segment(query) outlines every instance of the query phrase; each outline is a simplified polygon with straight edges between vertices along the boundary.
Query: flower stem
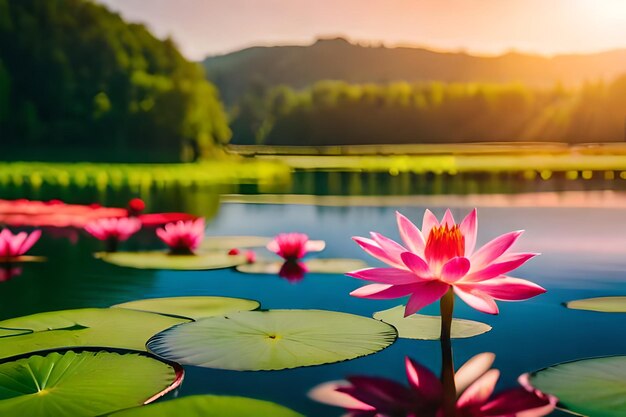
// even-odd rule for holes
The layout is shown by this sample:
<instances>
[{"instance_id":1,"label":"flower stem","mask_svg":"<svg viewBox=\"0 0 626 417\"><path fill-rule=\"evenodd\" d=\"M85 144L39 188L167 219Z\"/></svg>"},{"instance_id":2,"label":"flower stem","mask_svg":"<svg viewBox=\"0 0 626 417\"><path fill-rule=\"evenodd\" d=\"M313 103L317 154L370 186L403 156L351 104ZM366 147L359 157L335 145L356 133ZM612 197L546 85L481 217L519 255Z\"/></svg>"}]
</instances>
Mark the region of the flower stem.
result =
<instances>
[{"instance_id":1,"label":"flower stem","mask_svg":"<svg viewBox=\"0 0 626 417\"><path fill-rule=\"evenodd\" d=\"M456 413L456 390L454 378L454 366L451 341L451 329L454 305L454 293L451 287L446 294L440 299L441 325L441 330L440 339L442 359L442 370L441 374L444 398L443 399L443 413L444 417L455 417Z\"/></svg>"}]
</instances>

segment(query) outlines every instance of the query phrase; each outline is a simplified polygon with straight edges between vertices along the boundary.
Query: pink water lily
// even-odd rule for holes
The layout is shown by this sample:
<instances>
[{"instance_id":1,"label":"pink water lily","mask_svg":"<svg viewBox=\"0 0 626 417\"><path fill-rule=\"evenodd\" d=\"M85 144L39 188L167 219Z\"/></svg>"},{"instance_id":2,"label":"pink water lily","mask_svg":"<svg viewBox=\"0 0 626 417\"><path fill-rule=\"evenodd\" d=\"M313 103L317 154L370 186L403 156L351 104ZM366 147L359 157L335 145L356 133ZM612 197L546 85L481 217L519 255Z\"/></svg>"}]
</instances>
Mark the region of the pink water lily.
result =
<instances>
[{"instance_id":1,"label":"pink water lily","mask_svg":"<svg viewBox=\"0 0 626 417\"><path fill-rule=\"evenodd\" d=\"M26 232L21 232L14 235L9 229L3 229L0 233L0 258L10 258L22 256L38 241L41 235L41 230L35 230L29 234Z\"/></svg>"},{"instance_id":2,"label":"pink water lily","mask_svg":"<svg viewBox=\"0 0 626 417\"><path fill-rule=\"evenodd\" d=\"M301 233L281 233L266 245L268 250L277 254L286 260L297 260L302 258L310 252L318 252L324 249L325 245L324 241L310 241L308 235Z\"/></svg>"},{"instance_id":3,"label":"pink water lily","mask_svg":"<svg viewBox=\"0 0 626 417\"><path fill-rule=\"evenodd\" d=\"M109 240L113 239L119 241L124 241L140 230L142 226L139 219L130 217L121 217L119 218L109 218L99 219L89 222L84 228L89 234L100 240Z\"/></svg>"},{"instance_id":4,"label":"pink water lily","mask_svg":"<svg viewBox=\"0 0 626 417\"><path fill-rule=\"evenodd\" d=\"M347 378L347 381L331 382L316 387L309 394L314 400L346 409L349 417L439 417L443 415L442 406L445 394L441 382L430 370L407 357L405 363L409 387L405 386L395 381L382 378L359 376ZM490 369L495 357L492 353L482 353L474 357L461 367L455 376L456 391L456 417L542 417L553 411L558 400L554 397L545 395L529 386L522 375L520 379L522 387L507 390L492 397L500 372L495 369Z\"/></svg>"},{"instance_id":5,"label":"pink water lily","mask_svg":"<svg viewBox=\"0 0 626 417\"><path fill-rule=\"evenodd\" d=\"M199 218L195 220L185 221L179 221L175 223L168 223L162 228L158 228L156 231L157 236L169 247L172 253L193 253L200 245L204 238L205 226L205 222L204 218Z\"/></svg>"},{"instance_id":6,"label":"pink water lily","mask_svg":"<svg viewBox=\"0 0 626 417\"><path fill-rule=\"evenodd\" d=\"M456 224L451 212L447 209L441 223L429 209L425 211L421 230L400 213L396 213L398 226L403 245L396 242L378 233L371 233L371 239L360 237L353 238L367 253L389 265L389 268L369 268L351 272L346 275L364 280L376 282L353 291L352 296L374 299L388 299L411 295L404 312L407 316L438 300L452 288L455 294L472 307L482 312L496 315L499 311L495 300L512 301L525 300L545 292L543 288L531 282L505 275L536 255L535 253L516 253L508 251L523 232L517 231L507 233L492 240L475 251L477 232L477 212L475 208L460 224Z\"/></svg>"}]
</instances>

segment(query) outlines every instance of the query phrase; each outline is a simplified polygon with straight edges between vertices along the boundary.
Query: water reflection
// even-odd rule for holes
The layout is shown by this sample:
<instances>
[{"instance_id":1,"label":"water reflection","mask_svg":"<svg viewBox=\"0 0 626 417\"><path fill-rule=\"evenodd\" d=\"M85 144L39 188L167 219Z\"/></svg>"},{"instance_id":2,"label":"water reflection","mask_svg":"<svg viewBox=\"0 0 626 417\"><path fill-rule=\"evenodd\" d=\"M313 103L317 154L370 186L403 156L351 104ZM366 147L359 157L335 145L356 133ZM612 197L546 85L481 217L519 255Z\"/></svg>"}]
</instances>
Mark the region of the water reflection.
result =
<instances>
[{"instance_id":1,"label":"water reflection","mask_svg":"<svg viewBox=\"0 0 626 417\"><path fill-rule=\"evenodd\" d=\"M305 276L308 271L308 269L305 263L294 260L288 260L283 263L280 268L278 275L282 278L284 278L288 281L293 283L301 281Z\"/></svg>"}]
</instances>

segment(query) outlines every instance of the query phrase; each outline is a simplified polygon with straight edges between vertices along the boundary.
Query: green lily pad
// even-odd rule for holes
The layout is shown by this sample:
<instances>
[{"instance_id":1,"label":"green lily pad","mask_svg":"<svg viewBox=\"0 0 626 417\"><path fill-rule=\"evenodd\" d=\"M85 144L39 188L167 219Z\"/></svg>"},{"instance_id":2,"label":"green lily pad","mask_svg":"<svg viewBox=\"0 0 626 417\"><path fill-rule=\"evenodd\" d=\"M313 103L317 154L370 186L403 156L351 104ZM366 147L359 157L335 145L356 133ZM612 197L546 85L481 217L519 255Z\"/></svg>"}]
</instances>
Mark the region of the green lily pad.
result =
<instances>
[{"instance_id":1,"label":"green lily pad","mask_svg":"<svg viewBox=\"0 0 626 417\"><path fill-rule=\"evenodd\" d=\"M176 255L165 252L157 251L148 251L144 252L101 252L96 254L96 257L106 262L119 266L140 269L159 269L182 270L207 270L228 268L243 264L247 262L245 256L241 255L229 255L224 252L205 252L193 255Z\"/></svg>"},{"instance_id":2,"label":"green lily pad","mask_svg":"<svg viewBox=\"0 0 626 417\"><path fill-rule=\"evenodd\" d=\"M182 370L143 354L136 353L88 352L67 351L62 353L54 352L6 361L0 364L0 415L7 416L49 417L67 416L80 417L94 416L148 403L177 387L182 381Z\"/></svg>"},{"instance_id":3,"label":"green lily pad","mask_svg":"<svg viewBox=\"0 0 626 417\"><path fill-rule=\"evenodd\" d=\"M26 334L32 333L32 330L26 329L12 329L0 328L0 338L9 337Z\"/></svg>"},{"instance_id":4,"label":"green lily pad","mask_svg":"<svg viewBox=\"0 0 626 417\"><path fill-rule=\"evenodd\" d=\"M181 297L159 298L138 300L115 305L111 307L129 309L188 318L193 320L205 317L209 317L226 314L231 312L255 310L261 306L258 301L237 298L208 296L189 296L187 297Z\"/></svg>"},{"instance_id":5,"label":"green lily pad","mask_svg":"<svg viewBox=\"0 0 626 417\"><path fill-rule=\"evenodd\" d=\"M335 274L344 274L350 271L366 268L367 264L361 260L355 259L344 259L338 258L336 259L314 259L302 262L305 266L308 273ZM268 274L275 275L279 273L284 262L278 261L259 261L249 264L243 264L236 267L237 271L252 274Z\"/></svg>"},{"instance_id":6,"label":"green lily pad","mask_svg":"<svg viewBox=\"0 0 626 417\"><path fill-rule=\"evenodd\" d=\"M194 322L174 327L156 335L147 344L148 349L160 356L180 363L211 368L238 370L277 370L337 362L371 354L386 348L396 340L396 332L393 327L379 321L350 314L319 310L271 310L266 311L240 312L218 317L205 318Z\"/></svg>"},{"instance_id":7,"label":"green lily pad","mask_svg":"<svg viewBox=\"0 0 626 417\"><path fill-rule=\"evenodd\" d=\"M227 251L234 248L249 248L264 247L271 241L271 237L251 236L208 236L210 237L205 237L200 247L202 250L221 251Z\"/></svg>"},{"instance_id":8,"label":"green lily pad","mask_svg":"<svg viewBox=\"0 0 626 417\"><path fill-rule=\"evenodd\" d=\"M391 325L397 329L399 337L403 338L423 340L439 340L441 329L441 316L433 316L414 314L405 318L404 313L405 307L401 305L386 310L374 313L373 317ZM451 337L457 339L473 337L490 331L492 327L486 324L480 322L463 319L453 319L451 330Z\"/></svg>"},{"instance_id":9,"label":"green lily pad","mask_svg":"<svg viewBox=\"0 0 626 417\"><path fill-rule=\"evenodd\" d=\"M616 313L626 313L626 296L614 296L610 297L602 297L577 300L566 303L566 307L571 309L601 312Z\"/></svg>"},{"instance_id":10,"label":"green lily pad","mask_svg":"<svg viewBox=\"0 0 626 417\"><path fill-rule=\"evenodd\" d=\"M543 392L556 396L559 400L559 406L569 411L595 417L621 417L626 416L626 356L612 356L599 358L587 359L556 365L534 373L530 375L530 383L535 387Z\"/></svg>"},{"instance_id":11,"label":"green lily pad","mask_svg":"<svg viewBox=\"0 0 626 417\"><path fill-rule=\"evenodd\" d=\"M0 338L0 358L4 358L34 351L82 346L94 346L140 350L145 350L145 343L153 335L172 326L189 321L184 319L124 309L92 309L67 310L42 313L0 321L0 328L7 331L28 332Z\"/></svg>"},{"instance_id":12,"label":"green lily pad","mask_svg":"<svg viewBox=\"0 0 626 417\"><path fill-rule=\"evenodd\" d=\"M112 414L111 417L177 417L181 416L190 417L303 417L302 415L280 405L265 401L241 397L205 395L196 395L157 403L142 407L125 410Z\"/></svg>"}]
</instances>

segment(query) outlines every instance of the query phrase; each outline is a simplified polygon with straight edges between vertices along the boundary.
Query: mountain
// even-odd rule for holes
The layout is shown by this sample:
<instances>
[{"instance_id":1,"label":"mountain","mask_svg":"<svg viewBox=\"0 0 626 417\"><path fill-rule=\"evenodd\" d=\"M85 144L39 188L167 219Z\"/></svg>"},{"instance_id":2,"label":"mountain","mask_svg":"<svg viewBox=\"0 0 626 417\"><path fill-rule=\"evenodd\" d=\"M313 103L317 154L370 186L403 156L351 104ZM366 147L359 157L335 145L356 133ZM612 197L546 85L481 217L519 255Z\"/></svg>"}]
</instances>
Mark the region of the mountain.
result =
<instances>
[{"instance_id":1,"label":"mountain","mask_svg":"<svg viewBox=\"0 0 626 417\"><path fill-rule=\"evenodd\" d=\"M460 52L438 52L422 48L396 47L370 47L353 44L342 38L321 39L308 46L287 46L253 47L220 56L208 57L203 62L207 75L219 88L223 99L228 104L233 104L252 88L268 87L283 84L296 88L303 88L321 80L339 80L351 83L386 83L396 81L420 82L425 81L502 83L509 82L520 82L529 86L548 87L560 83L567 85L577 85L587 81L610 80L626 72L626 49L591 54L561 55L551 57L518 53L510 53L493 57L476 56Z\"/></svg>"}]
</instances>

